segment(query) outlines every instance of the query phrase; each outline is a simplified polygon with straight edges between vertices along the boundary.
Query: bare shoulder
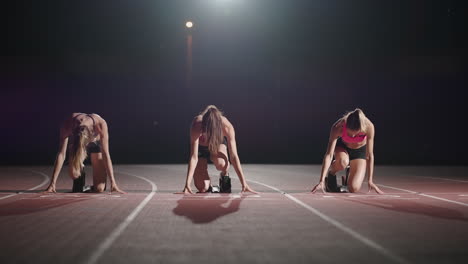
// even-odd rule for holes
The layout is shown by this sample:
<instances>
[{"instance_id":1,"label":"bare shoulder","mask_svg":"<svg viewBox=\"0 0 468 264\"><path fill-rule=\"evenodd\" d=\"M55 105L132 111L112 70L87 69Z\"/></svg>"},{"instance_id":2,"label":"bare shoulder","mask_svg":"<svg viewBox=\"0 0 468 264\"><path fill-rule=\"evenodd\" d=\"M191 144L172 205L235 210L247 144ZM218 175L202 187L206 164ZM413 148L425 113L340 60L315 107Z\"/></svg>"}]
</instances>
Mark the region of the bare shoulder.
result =
<instances>
[{"instance_id":1,"label":"bare shoulder","mask_svg":"<svg viewBox=\"0 0 468 264\"><path fill-rule=\"evenodd\" d=\"M84 114L79 112L75 112L70 115L67 115L63 123L64 126L67 126L72 124L74 119L78 116Z\"/></svg>"},{"instance_id":2,"label":"bare shoulder","mask_svg":"<svg viewBox=\"0 0 468 264\"><path fill-rule=\"evenodd\" d=\"M375 128L373 123L368 119L366 119L366 134L374 134L375 132Z\"/></svg>"},{"instance_id":3,"label":"bare shoulder","mask_svg":"<svg viewBox=\"0 0 468 264\"><path fill-rule=\"evenodd\" d=\"M331 133L340 133L343 128L344 122L344 120L340 118L341 119L339 119L332 125L331 129Z\"/></svg>"},{"instance_id":4,"label":"bare shoulder","mask_svg":"<svg viewBox=\"0 0 468 264\"><path fill-rule=\"evenodd\" d=\"M106 120L101 117L100 115L93 113L89 115L94 121L95 123L95 128L98 133L104 133L104 135L107 135L108 133L108 126Z\"/></svg>"},{"instance_id":5,"label":"bare shoulder","mask_svg":"<svg viewBox=\"0 0 468 264\"><path fill-rule=\"evenodd\" d=\"M192 121L192 127L200 127L201 129L202 119L203 119L202 115L198 115L194 117Z\"/></svg>"},{"instance_id":6,"label":"bare shoulder","mask_svg":"<svg viewBox=\"0 0 468 264\"><path fill-rule=\"evenodd\" d=\"M84 113L76 112L74 113L72 113L71 116L70 116L66 119L72 119L79 115L82 115Z\"/></svg>"},{"instance_id":7,"label":"bare shoulder","mask_svg":"<svg viewBox=\"0 0 468 264\"><path fill-rule=\"evenodd\" d=\"M90 116L99 124L107 124L104 118L103 118L99 115L95 113L90 114Z\"/></svg>"},{"instance_id":8,"label":"bare shoulder","mask_svg":"<svg viewBox=\"0 0 468 264\"><path fill-rule=\"evenodd\" d=\"M203 119L203 116L202 115L198 115L193 118L193 123L197 122L201 123Z\"/></svg>"},{"instance_id":9,"label":"bare shoulder","mask_svg":"<svg viewBox=\"0 0 468 264\"><path fill-rule=\"evenodd\" d=\"M73 120L78 116L82 114L83 113L79 113L75 112L77 113L72 113L72 114L67 116L61 125L61 132L65 134L71 133L71 132L73 125Z\"/></svg>"},{"instance_id":10,"label":"bare shoulder","mask_svg":"<svg viewBox=\"0 0 468 264\"><path fill-rule=\"evenodd\" d=\"M221 117L223 125L228 126L232 126L232 123L224 116Z\"/></svg>"},{"instance_id":11,"label":"bare shoulder","mask_svg":"<svg viewBox=\"0 0 468 264\"><path fill-rule=\"evenodd\" d=\"M202 127L202 117L203 116L199 115L193 118L191 126L191 133L201 133Z\"/></svg>"},{"instance_id":12,"label":"bare shoulder","mask_svg":"<svg viewBox=\"0 0 468 264\"><path fill-rule=\"evenodd\" d=\"M225 133L230 133L228 132L234 131L234 126L232 124L226 117L222 116L221 118L222 118L223 129Z\"/></svg>"}]
</instances>

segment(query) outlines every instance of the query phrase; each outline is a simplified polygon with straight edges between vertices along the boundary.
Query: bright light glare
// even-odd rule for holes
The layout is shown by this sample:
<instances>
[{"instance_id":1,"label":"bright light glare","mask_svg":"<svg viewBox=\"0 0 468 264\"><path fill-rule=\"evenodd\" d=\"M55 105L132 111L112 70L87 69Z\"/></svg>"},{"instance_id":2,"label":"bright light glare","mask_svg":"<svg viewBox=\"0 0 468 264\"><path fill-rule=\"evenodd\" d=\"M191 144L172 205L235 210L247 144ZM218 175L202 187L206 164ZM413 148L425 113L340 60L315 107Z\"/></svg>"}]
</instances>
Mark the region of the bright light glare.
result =
<instances>
[{"instance_id":1,"label":"bright light glare","mask_svg":"<svg viewBox=\"0 0 468 264\"><path fill-rule=\"evenodd\" d=\"M189 21L186 22L186 27L188 28L192 28L193 26L193 22Z\"/></svg>"}]
</instances>

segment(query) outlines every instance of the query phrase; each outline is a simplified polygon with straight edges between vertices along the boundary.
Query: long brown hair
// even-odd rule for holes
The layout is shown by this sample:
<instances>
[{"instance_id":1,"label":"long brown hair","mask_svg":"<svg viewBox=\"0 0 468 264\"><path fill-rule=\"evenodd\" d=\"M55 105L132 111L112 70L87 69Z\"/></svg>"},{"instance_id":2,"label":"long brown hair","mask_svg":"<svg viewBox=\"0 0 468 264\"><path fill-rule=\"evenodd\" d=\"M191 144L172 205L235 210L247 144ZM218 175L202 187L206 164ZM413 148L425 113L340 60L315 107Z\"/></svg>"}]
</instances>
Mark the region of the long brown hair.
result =
<instances>
[{"instance_id":1,"label":"long brown hair","mask_svg":"<svg viewBox=\"0 0 468 264\"><path fill-rule=\"evenodd\" d=\"M347 112L342 118L346 123L346 127L350 130L366 132L367 128L367 121L366 123L367 118L362 110L358 108L355 109L355 110Z\"/></svg>"},{"instance_id":2,"label":"long brown hair","mask_svg":"<svg viewBox=\"0 0 468 264\"><path fill-rule=\"evenodd\" d=\"M201 113L202 117L202 132L207 134L207 138L208 144L208 148L211 153L215 154L218 152L218 148L221 144L223 140L222 122L222 118L223 114L215 105L210 105L205 108L205 110Z\"/></svg>"},{"instance_id":3,"label":"long brown hair","mask_svg":"<svg viewBox=\"0 0 468 264\"><path fill-rule=\"evenodd\" d=\"M73 176L76 178L80 176L82 171L84 167L84 161L87 157L87 152L86 147L92 140L92 134L90 130L87 126L78 126L73 132L71 141L70 156L70 164Z\"/></svg>"}]
</instances>

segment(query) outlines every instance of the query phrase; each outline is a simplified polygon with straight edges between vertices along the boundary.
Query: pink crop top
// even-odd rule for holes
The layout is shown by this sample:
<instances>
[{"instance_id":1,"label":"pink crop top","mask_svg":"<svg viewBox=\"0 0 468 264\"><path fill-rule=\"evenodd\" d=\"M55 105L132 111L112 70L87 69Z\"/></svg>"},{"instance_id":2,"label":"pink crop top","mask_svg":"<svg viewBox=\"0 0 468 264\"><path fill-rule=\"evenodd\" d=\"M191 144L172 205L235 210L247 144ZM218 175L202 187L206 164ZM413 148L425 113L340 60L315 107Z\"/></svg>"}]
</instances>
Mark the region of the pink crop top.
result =
<instances>
[{"instance_id":1,"label":"pink crop top","mask_svg":"<svg viewBox=\"0 0 468 264\"><path fill-rule=\"evenodd\" d=\"M357 143L361 142L366 139L366 134L362 133L360 133L354 137L350 137L347 133L346 121L343 125L342 136L341 136L343 140L344 141L348 143Z\"/></svg>"}]
</instances>

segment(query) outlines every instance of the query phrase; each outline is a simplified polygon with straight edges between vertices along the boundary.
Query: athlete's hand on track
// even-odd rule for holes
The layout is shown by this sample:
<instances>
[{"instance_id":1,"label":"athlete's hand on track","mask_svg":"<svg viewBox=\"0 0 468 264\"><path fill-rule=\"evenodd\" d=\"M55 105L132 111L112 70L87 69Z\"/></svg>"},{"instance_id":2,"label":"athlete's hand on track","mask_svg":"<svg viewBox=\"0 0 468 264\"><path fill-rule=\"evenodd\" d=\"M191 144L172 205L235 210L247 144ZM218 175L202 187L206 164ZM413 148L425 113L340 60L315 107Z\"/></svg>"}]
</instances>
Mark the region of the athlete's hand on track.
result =
<instances>
[{"instance_id":1,"label":"athlete's hand on track","mask_svg":"<svg viewBox=\"0 0 468 264\"><path fill-rule=\"evenodd\" d=\"M43 193L56 193L56 188L55 184L51 184Z\"/></svg>"},{"instance_id":2,"label":"athlete's hand on track","mask_svg":"<svg viewBox=\"0 0 468 264\"><path fill-rule=\"evenodd\" d=\"M243 187L242 185L242 189L241 193L250 192L256 194L257 194L259 193L250 188L251 187L247 184L246 183Z\"/></svg>"},{"instance_id":3,"label":"athlete's hand on track","mask_svg":"<svg viewBox=\"0 0 468 264\"><path fill-rule=\"evenodd\" d=\"M189 186L185 186L182 192L184 194L193 194L193 192Z\"/></svg>"},{"instance_id":4,"label":"athlete's hand on track","mask_svg":"<svg viewBox=\"0 0 468 264\"><path fill-rule=\"evenodd\" d=\"M122 190L116 185L115 185L111 187L111 191L110 193L115 192L122 193L120 194L125 194L127 193Z\"/></svg>"},{"instance_id":5,"label":"athlete's hand on track","mask_svg":"<svg viewBox=\"0 0 468 264\"><path fill-rule=\"evenodd\" d=\"M323 181L320 181L316 186L315 185L311 191L313 193L314 193L318 190L321 189L324 194L326 193L325 186Z\"/></svg>"},{"instance_id":6,"label":"athlete's hand on track","mask_svg":"<svg viewBox=\"0 0 468 264\"><path fill-rule=\"evenodd\" d=\"M371 192L373 189L376 193L380 194L384 194L384 192L380 190L378 186L372 182L368 182L368 186L369 188L368 192Z\"/></svg>"}]
</instances>

